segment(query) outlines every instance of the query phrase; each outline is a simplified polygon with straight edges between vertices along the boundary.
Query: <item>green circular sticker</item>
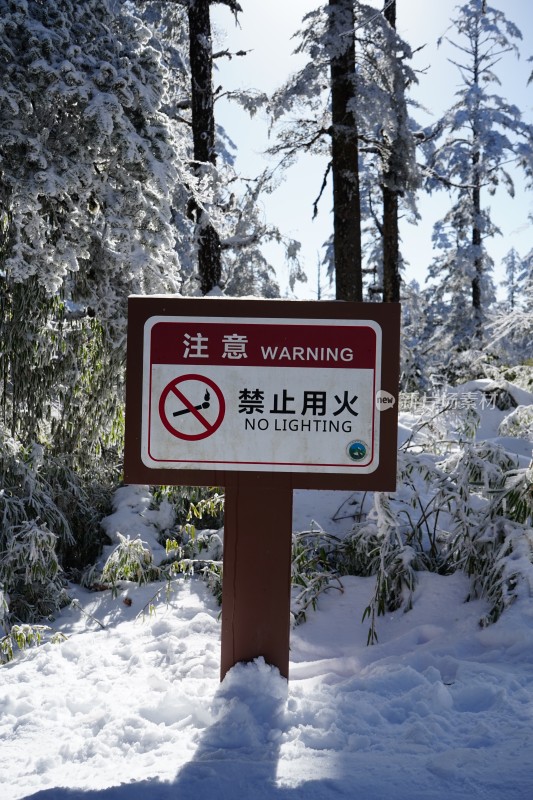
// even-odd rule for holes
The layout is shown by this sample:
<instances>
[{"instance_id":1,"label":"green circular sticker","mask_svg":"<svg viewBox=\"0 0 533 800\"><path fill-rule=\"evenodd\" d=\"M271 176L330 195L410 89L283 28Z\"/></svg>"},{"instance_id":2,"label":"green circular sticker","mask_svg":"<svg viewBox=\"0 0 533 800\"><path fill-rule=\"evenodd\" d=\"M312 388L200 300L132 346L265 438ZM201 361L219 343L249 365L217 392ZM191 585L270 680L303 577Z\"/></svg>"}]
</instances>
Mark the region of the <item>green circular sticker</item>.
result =
<instances>
[{"instance_id":1,"label":"green circular sticker","mask_svg":"<svg viewBox=\"0 0 533 800\"><path fill-rule=\"evenodd\" d=\"M368 450L367 445L363 442L359 440L354 441L350 442L346 449L348 455L350 459L356 462L362 461L367 455Z\"/></svg>"}]
</instances>

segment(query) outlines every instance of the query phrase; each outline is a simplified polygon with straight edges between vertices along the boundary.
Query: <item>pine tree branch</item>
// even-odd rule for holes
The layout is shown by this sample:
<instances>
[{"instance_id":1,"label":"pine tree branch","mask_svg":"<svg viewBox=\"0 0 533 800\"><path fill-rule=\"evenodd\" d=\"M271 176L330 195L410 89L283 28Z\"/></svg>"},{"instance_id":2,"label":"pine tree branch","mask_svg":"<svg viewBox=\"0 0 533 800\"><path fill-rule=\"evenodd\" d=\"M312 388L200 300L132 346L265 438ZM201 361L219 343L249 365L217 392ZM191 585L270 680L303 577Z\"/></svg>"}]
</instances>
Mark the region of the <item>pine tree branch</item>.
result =
<instances>
[{"instance_id":1,"label":"pine tree branch","mask_svg":"<svg viewBox=\"0 0 533 800\"><path fill-rule=\"evenodd\" d=\"M222 251L231 250L238 250L247 247L260 241L262 236L263 231L257 231L246 236L239 236L229 237L220 241L220 247Z\"/></svg>"},{"instance_id":2,"label":"pine tree branch","mask_svg":"<svg viewBox=\"0 0 533 800\"><path fill-rule=\"evenodd\" d=\"M229 7L234 13L236 16L240 11L242 14L242 8L239 3L234 0L211 0L213 5L217 3L225 5Z\"/></svg>"},{"instance_id":3,"label":"pine tree branch","mask_svg":"<svg viewBox=\"0 0 533 800\"><path fill-rule=\"evenodd\" d=\"M213 53L212 58L215 59L219 58L226 57L230 60L235 56L238 57L247 56L253 50L240 50L232 53L232 52L226 49L226 50Z\"/></svg>"},{"instance_id":4,"label":"pine tree branch","mask_svg":"<svg viewBox=\"0 0 533 800\"><path fill-rule=\"evenodd\" d=\"M314 144L324 136L332 136L333 126L329 126L328 128L321 128L312 136L309 139L297 141L296 144L282 144L274 145L266 151L272 155L276 155L280 153L284 153L288 156L295 155L301 150L310 150Z\"/></svg>"}]
</instances>

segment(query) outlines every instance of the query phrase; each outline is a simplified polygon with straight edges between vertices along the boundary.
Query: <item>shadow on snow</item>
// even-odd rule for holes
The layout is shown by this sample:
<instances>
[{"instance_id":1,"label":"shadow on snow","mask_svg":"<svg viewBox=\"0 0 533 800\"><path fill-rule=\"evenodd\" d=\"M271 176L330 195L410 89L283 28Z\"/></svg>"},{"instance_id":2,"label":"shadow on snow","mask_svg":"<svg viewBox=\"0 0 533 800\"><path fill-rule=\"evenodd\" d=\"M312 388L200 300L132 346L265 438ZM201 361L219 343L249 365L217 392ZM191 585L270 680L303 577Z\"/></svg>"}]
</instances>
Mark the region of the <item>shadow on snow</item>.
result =
<instances>
[{"instance_id":1,"label":"shadow on snow","mask_svg":"<svg viewBox=\"0 0 533 800\"><path fill-rule=\"evenodd\" d=\"M353 797L353 787L344 784L342 778L306 781L294 788L277 786L277 773L281 742L286 724L287 684L276 671L260 660L251 664L240 664L228 674L218 690L213 701L213 708L216 720L204 733L193 759L182 767L173 781L165 782L154 779L119 785L99 790L91 789L48 788L26 796L25 800L298 800L328 800L328 798Z\"/></svg>"}]
</instances>

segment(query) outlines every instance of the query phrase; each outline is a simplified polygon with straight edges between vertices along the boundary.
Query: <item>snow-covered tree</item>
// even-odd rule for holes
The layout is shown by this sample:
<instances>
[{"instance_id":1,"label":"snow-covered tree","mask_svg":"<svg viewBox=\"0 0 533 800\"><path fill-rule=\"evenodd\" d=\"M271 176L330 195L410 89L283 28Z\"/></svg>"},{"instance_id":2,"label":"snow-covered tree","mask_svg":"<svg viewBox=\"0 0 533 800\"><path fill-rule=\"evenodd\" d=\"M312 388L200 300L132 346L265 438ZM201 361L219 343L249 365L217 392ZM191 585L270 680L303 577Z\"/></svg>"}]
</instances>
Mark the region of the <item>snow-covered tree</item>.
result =
<instances>
[{"instance_id":1,"label":"snow-covered tree","mask_svg":"<svg viewBox=\"0 0 533 800\"><path fill-rule=\"evenodd\" d=\"M104 513L111 483L119 478L127 294L180 290L180 236L188 224L183 194L198 191L178 125L165 111L169 76L158 42L129 6L106 0L48 0L0 0L0 390L0 560L12 565L0 577L13 614L30 618L40 611L33 578L23 567L41 550L55 555L37 563L41 586L38 593L49 610L63 601L61 566L83 566L97 552L101 539L98 515Z\"/></svg>"},{"instance_id":2,"label":"snow-covered tree","mask_svg":"<svg viewBox=\"0 0 533 800\"><path fill-rule=\"evenodd\" d=\"M338 168L337 183L346 182L348 198L352 187L359 185L359 208L350 212L346 204L338 226L341 232L358 227L359 213L361 217L363 236L369 225L373 233L363 245L368 247L374 261L378 251L375 246L375 231L380 241L381 254L377 281L372 278L374 289L383 290L383 202L382 187L387 186L397 198L404 195L409 203L417 181L413 141L405 104L405 89L416 78L407 65L412 50L396 33L393 26L376 8L351 0L321 6L304 17L304 27L298 34L300 43L296 51L308 55L308 62L272 98L270 106L273 121L277 126L277 140L269 152L282 156L284 165L290 165L300 152L316 153L328 157L328 165L315 210L326 186L329 173ZM338 200L333 177L334 271L340 270L341 244L335 245ZM359 264L356 243L345 249L352 254L352 270L375 274L377 265L373 263ZM343 92L334 118L337 71L336 58L347 62L338 72ZM340 132L346 140L346 148L340 147L340 154L350 153L351 162L339 159L333 138ZM397 227L391 225L392 213L387 218L387 235L397 236ZM389 238L387 245L388 254L398 244ZM397 267L401 257L396 253L391 257ZM290 115L290 119L281 126L280 121ZM343 122L341 112L347 115ZM392 299L393 289L387 298Z\"/></svg>"},{"instance_id":3,"label":"snow-covered tree","mask_svg":"<svg viewBox=\"0 0 533 800\"><path fill-rule=\"evenodd\" d=\"M434 309L431 305L428 298L429 292L421 289L417 282L414 281L404 286L402 301L402 328L400 362L400 385L403 392L410 393L423 393L428 389L429 377L432 371L431 350L430 341L435 328Z\"/></svg>"},{"instance_id":4,"label":"snow-covered tree","mask_svg":"<svg viewBox=\"0 0 533 800\"><path fill-rule=\"evenodd\" d=\"M179 289L180 279L173 198L181 185L191 178L174 124L162 110L169 79L160 52L148 28L130 14L112 10L110 2L57 0L45 3L29 0L0 0L0 70L2 77L0 125L1 188L3 233L0 291L2 307L2 391L4 415L13 433L35 438L61 433L68 452L76 451L75 443L83 440L86 453L109 431L113 389L121 380L127 294ZM102 394L88 389L100 380Z\"/></svg>"},{"instance_id":5,"label":"snow-covered tree","mask_svg":"<svg viewBox=\"0 0 533 800\"><path fill-rule=\"evenodd\" d=\"M112 14L108 2L57 0L45 3L28 0L1 0L2 108L0 137L3 195L8 203L10 248L4 263L7 278L18 283L34 276L49 294L57 294L71 276L79 276L74 291L95 308L104 302L107 309L128 289L161 286L168 280L176 285L177 265L170 201L171 189L179 177L172 130L160 110L168 80L148 29L131 16ZM97 280L93 270L105 272L107 280Z\"/></svg>"},{"instance_id":6,"label":"snow-covered tree","mask_svg":"<svg viewBox=\"0 0 533 800\"><path fill-rule=\"evenodd\" d=\"M440 281L438 295L448 306L450 313L448 327L454 340L453 347L467 348L473 339L482 340L485 313L494 297L490 274L493 265L485 243L499 232L490 210L484 201L484 192L492 196L501 184L513 197L514 187L509 168L510 163L520 163L529 145L528 131L518 108L489 90L500 83L496 68L504 54L518 54L517 41L521 39L521 33L502 11L488 5L486 0L471 0L459 8L452 25L452 32L445 38L458 53L458 58L450 60L459 70L461 82L454 104L436 124L430 135L436 137L436 144L429 161L430 168L429 189L446 188L453 197L453 206L435 226L434 241L438 253L429 274Z\"/></svg>"},{"instance_id":7,"label":"snow-covered tree","mask_svg":"<svg viewBox=\"0 0 533 800\"><path fill-rule=\"evenodd\" d=\"M214 86L213 76L217 60L227 58L244 58L245 52L234 53L218 47L217 30L212 35L210 15L212 6L223 5L237 18L241 6L234 0L136 0L137 8L161 44L164 58L173 76L166 105L167 113L178 122L181 134L188 138L188 158L197 182L196 191L190 193L185 203L192 226L181 235L180 251L188 247L186 279L182 289L184 294L206 293L217 285L230 295L252 294L269 297L278 296L279 292L273 269L262 251L262 245L274 239L285 246L290 284L303 277L298 261L296 243L283 237L276 228L266 222L261 211L261 194L272 190L272 178L266 173L255 178L242 179L234 169L234 145L228 133L216 122L216 103L221 97L236 102L252 116L266 97L258 91L233 91L230 87Z\"/></svg>"},{"instance_id":8,"label":"snow-covered tree","mask_svg":"<svg viewBox=\"0 0 533 800\"><path fill-rule=\"evenodd\" d=\"M523 303L529 310L533 310L533 250L532 248L522 261L522 269L518 277L519 286L523 294Z\"/></svg>"},{"instance_id":9,"label":"snow-covered tree","mask_svg":"<svg viewBox=\"0 0 533 800\"><path fill-rule=\"evenodd\" d=\"M211 31L210 7L215 1L229 6L236 15L241 9L236 0L184 0L187 10L189 33L189 61L191 73L191 116L194 166L197 176L201 180L205 170L216 166L217 154L215 136L214 89L212 80L213 54ZM198 264L201 288L204 295L220 284L222 272L220 235L204 207L193 200L190 205L190 213L196 224L196 236L198 243Z\"/></svg>"},{"instance_id":10,"label":"snow-covered tree","mask_svg":"<svg viewBox=\"0 0 533 800\"><path fill-rule=\"evenodd\" d=\"M335 267L336 298L344 300L362 300L363 285L362 278L360 189L359 182L358 122L354 100L356 93L355 18L352 0L329 0L327 32L324 37L325 51L329 61L331 96L331 166L333 197L333 243Z\"/></svg>"},{"instance_id":11,"label":"snow-covered tree","mask_svg":"<svg viewBox=\"0 0 533 800\"><path fill-rule=\"evenodd\" d=\"M381 60L390 62L381 71L390 84L390 103L393 123L383 130L380 139L382 147L381 181L383 210L382 234L383 248L383 300L387 302L400 301L401 266L402 262L399 244L399 199L409 190L415 189L417 185L417 171L415 167L414 146L413 138L410 132L406 97L407 81L412 80L413 76L408 76L405 69L400 68L401 59L405 58L404 50L398 51L399 42L397 36L393 35L385 28L384 35L387 40L381 53ZM386 0L383 13L392 30L396 32L396 0Z\"/></svg>"},{"instance_id":12,"label":"snow-covered tree","mask_svg":"<svg viewBox=\"0 0 533 800\"><path fill-rule=\"evenodd\" d=\"M505 364L515 364L530 363L533 344L533 249L522 260L513 247L504 259L506 265L507 279L504 284L507 288L507 303L499 305L495 310L489 329L489 343L492 349Z\"/></svg>"},{"instance_id":13,"label":"snow-covered tree","mask_svg":"<svg viewBox=\"0 0 533 800\"><path fill-rule=\"evenodd\" d=\"M520 279L523 274L523 270L522 261L516 249L512 247L503 259L503 263L505 267L506 277L502 284L507 290L507 299L508 307L513 311L521 297L518 296L519 290Z\"/></svg>"}]
</instances>

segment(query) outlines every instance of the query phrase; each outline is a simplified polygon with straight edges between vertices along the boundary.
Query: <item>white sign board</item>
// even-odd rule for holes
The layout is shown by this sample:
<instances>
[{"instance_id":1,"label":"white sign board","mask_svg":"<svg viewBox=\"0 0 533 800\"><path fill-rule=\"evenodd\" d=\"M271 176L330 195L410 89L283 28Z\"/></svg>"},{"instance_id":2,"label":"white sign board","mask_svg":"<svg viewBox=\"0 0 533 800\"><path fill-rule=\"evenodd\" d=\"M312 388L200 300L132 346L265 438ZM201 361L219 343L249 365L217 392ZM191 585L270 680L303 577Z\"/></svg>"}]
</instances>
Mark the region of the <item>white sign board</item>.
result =
<instances>
[{"instance_id":1,"label":"white sign board","mask_svg":"<svg viewBox=\"0 0 533 800\"><path fill-rule=\"evenodd\" d=\"M388 408L391 396L381 390L382 330L374 320L266 318L233 317L229 318L152 316L144 324L143 383L141 459L148 468L193 469L226 469L244 471L339 473L371 473L379 466L379 412Z\"/></svg>"}]
</instances>

